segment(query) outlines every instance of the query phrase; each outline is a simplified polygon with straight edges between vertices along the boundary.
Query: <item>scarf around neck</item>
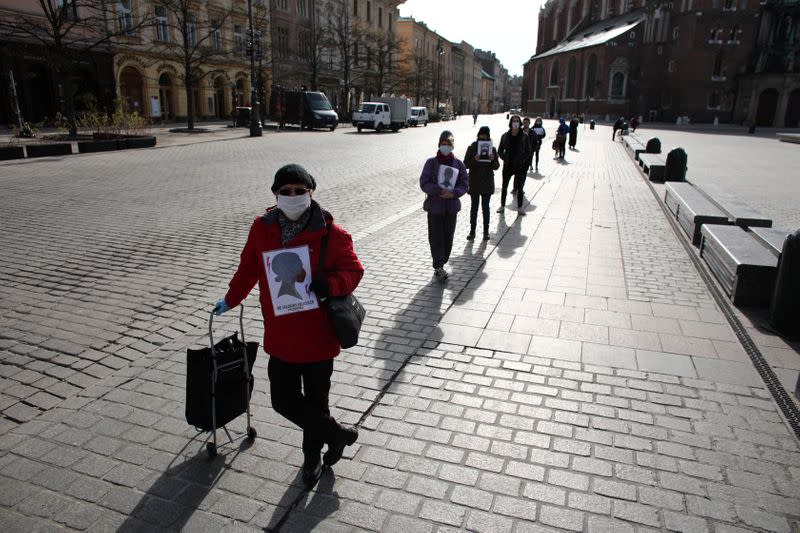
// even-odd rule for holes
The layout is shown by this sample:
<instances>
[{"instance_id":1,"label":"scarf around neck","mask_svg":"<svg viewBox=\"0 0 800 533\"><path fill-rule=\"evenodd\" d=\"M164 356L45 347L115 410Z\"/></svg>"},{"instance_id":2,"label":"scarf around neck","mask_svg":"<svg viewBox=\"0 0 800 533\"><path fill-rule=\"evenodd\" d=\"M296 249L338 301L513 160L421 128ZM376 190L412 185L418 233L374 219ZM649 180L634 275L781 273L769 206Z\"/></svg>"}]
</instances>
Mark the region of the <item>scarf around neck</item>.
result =
<instances>
[{"instance_id":1,"label":"scarf around neck","mask_svg":"<svg viewBox=\"0 0 800 533\"><path fill-rule=\"evenodd\" d=\"M303 212L303 214L296 220L290 220L282 211L278 210L278 218L281 234L281 244L284 246L305 229L309 222L311 217L311 206Z\"/></svg>"}]
</instances>

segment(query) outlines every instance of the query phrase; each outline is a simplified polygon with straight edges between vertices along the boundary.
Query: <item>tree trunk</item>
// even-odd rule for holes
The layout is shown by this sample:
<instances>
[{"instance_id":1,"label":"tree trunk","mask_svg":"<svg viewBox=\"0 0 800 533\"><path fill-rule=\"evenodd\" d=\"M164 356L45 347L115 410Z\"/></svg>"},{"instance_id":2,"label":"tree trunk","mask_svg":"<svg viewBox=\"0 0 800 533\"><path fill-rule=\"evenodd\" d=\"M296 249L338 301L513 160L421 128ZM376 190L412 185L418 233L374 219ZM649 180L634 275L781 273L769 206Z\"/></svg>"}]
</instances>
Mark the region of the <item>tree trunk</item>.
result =
<instances>
[{"instance_id":1,"label":"tree trunk","mask_svg":"<svg viewBox=\"0 0 800 533\"><path fill-rule=\"evenodd\" d=\"M187 128L190 130L194 129L194 118L193 114L194 102L193 87L191 82L188 79L185 88L186 92L187 110Z\"/></svg>"}]
</instances>

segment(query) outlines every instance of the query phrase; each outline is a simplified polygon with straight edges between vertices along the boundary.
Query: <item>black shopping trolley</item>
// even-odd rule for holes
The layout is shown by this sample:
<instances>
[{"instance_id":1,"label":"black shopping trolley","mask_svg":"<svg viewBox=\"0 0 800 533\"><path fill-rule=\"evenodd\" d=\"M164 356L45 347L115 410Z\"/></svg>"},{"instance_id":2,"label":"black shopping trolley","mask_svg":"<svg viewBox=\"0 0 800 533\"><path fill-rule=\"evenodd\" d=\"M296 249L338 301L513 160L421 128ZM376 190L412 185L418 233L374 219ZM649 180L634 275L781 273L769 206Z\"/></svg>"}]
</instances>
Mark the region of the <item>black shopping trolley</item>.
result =
<instances>
[{"instance_id":1,"label":"black shopping trolley","mask_svg":"<svg viewBox=\"0 0 800 533\"><path fill-rule=\"evenodd\" d=\"M257 432L251 425L251 420L249 403L254 384L252 370L259 346L258 342L246 342L243 325L243 306L240 306L239 320L241 340L236 332L215 344L212 329L214 313L211 313L208 324L209 347L196 350L187 348L187 370L185 415L187 422L202 432L212 432L214 442L208 442L206 447L211 458L215 457L217 453L216 429L222 427L231 442L234 442L225 425L243 413L247 413L247 441L254 442Z\"/></svg>"}]
</instances>

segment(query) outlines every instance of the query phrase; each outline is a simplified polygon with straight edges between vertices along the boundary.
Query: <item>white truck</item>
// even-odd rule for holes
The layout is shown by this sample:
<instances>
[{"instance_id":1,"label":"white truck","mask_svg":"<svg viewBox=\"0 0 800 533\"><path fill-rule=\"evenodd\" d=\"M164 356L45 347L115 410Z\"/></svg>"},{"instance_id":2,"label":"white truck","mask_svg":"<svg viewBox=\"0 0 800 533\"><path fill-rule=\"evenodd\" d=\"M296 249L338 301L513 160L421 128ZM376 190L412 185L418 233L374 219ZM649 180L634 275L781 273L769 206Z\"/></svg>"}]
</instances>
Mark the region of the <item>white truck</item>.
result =
<instances>
[{"instance_id":1,"label":"white truck","mask_svg":"<svg viewBox=\"0 0 800 533\"><path fill-rule=\"evenodd\" d=\"M395 132L408 126L411 115L411 100L406 98L388 97L378 98L371 102L365 102L360 105L358 111L353 114L352 123L360 133L364 129L373 129L377 131L381 131L388 128Z\"/></svg>"}]
</instances>

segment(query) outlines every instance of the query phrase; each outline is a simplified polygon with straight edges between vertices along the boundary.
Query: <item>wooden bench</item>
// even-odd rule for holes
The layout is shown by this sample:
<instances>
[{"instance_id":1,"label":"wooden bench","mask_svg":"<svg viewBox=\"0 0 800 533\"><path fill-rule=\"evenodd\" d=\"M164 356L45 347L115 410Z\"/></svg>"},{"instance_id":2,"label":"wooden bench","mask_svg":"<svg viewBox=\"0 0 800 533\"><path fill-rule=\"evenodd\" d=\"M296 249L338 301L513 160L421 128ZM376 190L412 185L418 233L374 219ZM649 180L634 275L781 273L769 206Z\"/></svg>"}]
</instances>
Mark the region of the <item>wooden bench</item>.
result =
<instances>
[{"instance_id":1,"label":"wooden bench","mask_svg":"<svg viewBox=\"0 0 800 533\"><path fill-rule=\"evenodd\" d=\"M645 174L647 174L650 181L664 181L666 170L666 156L659 154L653 154L641 153L639 156L639 163Z\"/></svg>"},{"instance_id":2,"label":"wooden bench","mask_svg":"<svg viewBox=\"0 0 800 533\"><path fill-rule=\"evenodd\" d=\"M756 227L770 228L772 225L772 220L767 218L758 211L745 203L719 185L708 184L706 185L695 185L695 187L724 212L728 217L730 222L743 228Z\"/></svg>"},{"instance_id":3,"label":"wooden bench","mask_svg":"<svg viewBox=\"0 0 800 533\"><path fill-rule=\"evenodd\" d=\"M669 182L666 186L664 200L667 207L675 216L679 224L691 240L694 245L699 245L701 238L701 227L705 224L728 224L728 217L716 206L688 182Z\"/></svg>"},{"instance_id":4,"label":"wooden bench","mask_svg":"<svg viewBox=\"0 0 800 533\"><path fill-rule=\"evenodd\" d=\"M791 232L787 230L772 228L767 228L756 227L749 229L754 238L758 241L769 251L778 258L780 258L786 238Z\"/></svg>"},{"instance_id":5,"label":"wooden bench","mask_svg":"<svg viewBox=\"0 0 800 533\"><path fill-rule=\"evenodd\" d=\"M733 225L724 225L704 224L701 231L702 235L700 253L730 298L733 304L739 306L765 306L769 305L776 278L778 259L748 232L740 227Z\"/></svg>"}]
</instances>

